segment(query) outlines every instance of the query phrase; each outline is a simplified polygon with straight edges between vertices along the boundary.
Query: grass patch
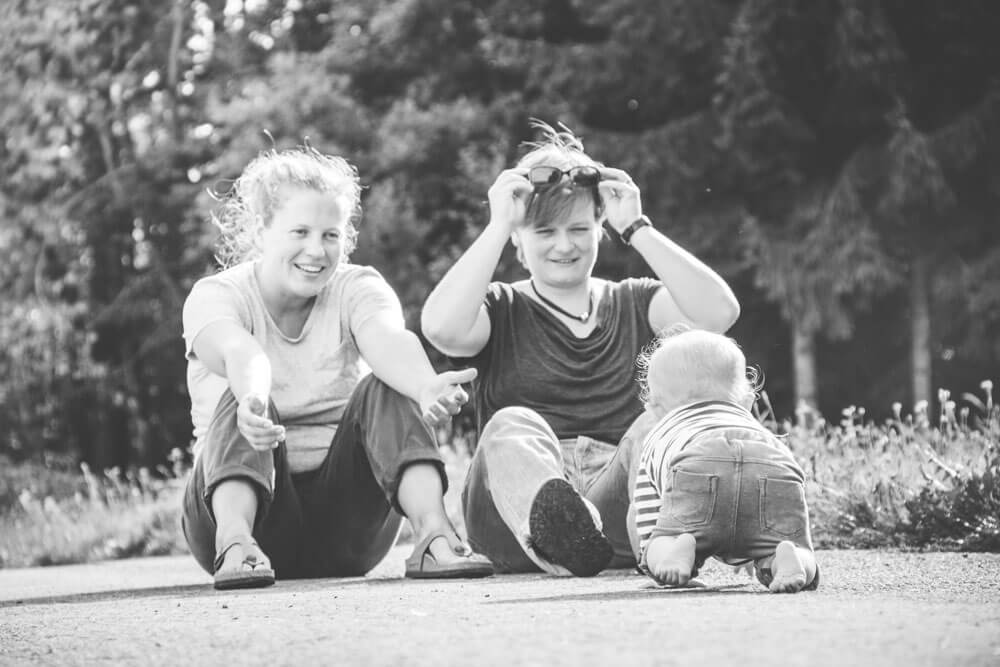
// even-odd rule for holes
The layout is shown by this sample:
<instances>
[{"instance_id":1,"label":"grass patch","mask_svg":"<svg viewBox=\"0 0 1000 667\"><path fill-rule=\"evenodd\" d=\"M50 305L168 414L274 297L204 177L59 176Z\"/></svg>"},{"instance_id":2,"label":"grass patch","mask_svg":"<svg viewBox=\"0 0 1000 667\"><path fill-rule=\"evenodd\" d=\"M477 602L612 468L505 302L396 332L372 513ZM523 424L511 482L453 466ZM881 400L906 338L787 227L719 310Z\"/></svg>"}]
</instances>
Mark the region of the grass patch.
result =
<instances>
[{"instance_id":1,"label":"grass patch","mask_svg":"<svg viewBox=\"0 0 1000 667\"><path fill-rule=\"evenodd\" d=\"M0 459L0 563L5 568L79 563L127 557L186 553L187 549L180 531L180 501L183 488L183 471L162 470L155 477L146 470L124 473L112 468L99 478L84 464L78 473L67 470L65 463L47 461L40 463L27 462L14 465L8 460Z\"/></svg>"},{"instance_id":2,"label":"grass patch","mask_svg":"<svg viewBox=\"0 0 1000 667\"><path fill-rule=\"evenodd\" d=\"M986 400L966 394L962 397L969 406L958 410L946 391L940 394L941 411L932 418L926 405L917 405L912 414L903 416L899 405L894 406L894 417L879 424L866 420L863 408L846 408L839 423L831 424L807 410L800 410L794 421L777 422L770 417L765 396L762 420L783 436L805 469L814 540L818 547L935 549L1000 552L1000 411L992 402L992 383L983 383ZM0 568L63 564L137 556L187 553L180 527L181 496L188 473L177 450L170 468L133 472L109 471L100 476L55 459L14 464L0 456ZM470 436L450 430L441 431L442 453L449 482L444 504L451 521L464 533L460 496L470 461ZM400 540L412 540L410 526L405 521Z\"/></svg>"},{"instance_id":3,"label":"grass patch","mask_svg":"<svg viewBox=\"0 0 1000 667\"><path fill-rule=\"evenodd\" d=\"M844 410L839 424L829 424L805 409L799 412L795 423L770 424L776 432L784 433L788 444L805 469L814 540L817 546L835 548L905 547L977 551L1000 551L1000 411L992 402L992 382L983 382L986 400L967 394L962 396L970 406L957 410L947 391L939 392L941 408L934 427L926 404L918 404L911 415L902 416L900 404L894 404L894 417L881 424L865 421L865 410L853 406Z\"/></svg>"}]
</instances>

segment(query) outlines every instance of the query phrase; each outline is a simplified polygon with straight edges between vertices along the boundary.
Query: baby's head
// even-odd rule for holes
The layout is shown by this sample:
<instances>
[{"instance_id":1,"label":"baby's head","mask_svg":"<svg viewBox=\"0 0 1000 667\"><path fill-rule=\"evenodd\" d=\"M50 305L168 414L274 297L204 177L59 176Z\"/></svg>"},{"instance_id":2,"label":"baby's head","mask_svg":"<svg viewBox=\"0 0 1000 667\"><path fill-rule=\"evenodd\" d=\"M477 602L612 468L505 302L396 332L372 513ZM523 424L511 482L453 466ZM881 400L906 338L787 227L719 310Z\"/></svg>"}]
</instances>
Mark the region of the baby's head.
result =
<instances>
[{"instance_id":1,"label":"baby's head","mask_svg":"<svg viewBox=\"0 0 1000 667\"><path fill-rule=\"evenodd\" d=\"M756 397L756 376L752 382L748 374L755 376L753 369L747 369L745 356L733 339L709 331L697 330L682 325L670 328L640 360L640 366L644 367L643 398L647 407L660 418L679 406L698 401L721 400L733 402L750 409Z\"/></svg>"}]
</instances>

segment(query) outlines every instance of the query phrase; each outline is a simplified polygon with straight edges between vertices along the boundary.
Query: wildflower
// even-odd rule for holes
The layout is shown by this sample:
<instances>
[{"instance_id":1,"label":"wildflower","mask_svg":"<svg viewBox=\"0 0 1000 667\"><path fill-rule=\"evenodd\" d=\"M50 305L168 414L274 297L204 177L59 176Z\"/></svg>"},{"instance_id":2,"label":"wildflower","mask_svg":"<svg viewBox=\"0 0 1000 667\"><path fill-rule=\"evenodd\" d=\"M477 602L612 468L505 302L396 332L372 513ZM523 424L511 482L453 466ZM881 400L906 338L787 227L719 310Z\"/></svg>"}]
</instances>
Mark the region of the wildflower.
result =
<instances>
[{"instance_id":1,"label":"wildflower","mask_svg":"<svg viewBox=\"0 0 1000 667\"><path fill-rule=\"evenodd\" d=\"M939 389L938 393L938 397L939 403L944 404L949 400L950 396L950 391L946 389Z\"/></svg>"},{"instance_id":2,"label":"wildflower","mask_svg":"<svg viewBox=\"0 0 1000 667\"><path fill-rule=\"evenodd\" d=\"M55 499L50 494L43 499L42 507L45 513L51 516L56 516L61 515L61 511Z\"/></svg>"},{"instance_id":3,"label":"wildflower","mask_svg":"<svg viewBox=\"0 0 1000 667\"><path fill-rule=\"evenodd\" d=\"M955 413L956 405L955 401L949 400L942 405L942 410L940 420L941 426L949 426L955 423Z\"/></svg>"},{"instance_id":4,"label":"wildflower","mask_svg":"<svg viewBox=\"0 0 1000 667\"><path fill-rule=\"evenodd\" d=\"M902 403L897 401L892 404L892 409L895 420L900 420L901 418Z\"/></svg>"},{"instance_id":5,"label":"wildflower","mask_svg":"<svg viewBox=\"0 0 1000 667\"><path fill-rule=\"evenodd\" d=\"M914 413L926 413L928 406L928 401L924 400L920 400L915 404L914 409Z\"/></svg>"},{"instance_id":6,"label":"wildflower","mask_svg":"<svg viewBox=\"0 0 1000 667\"><path fill-rule=\"evenodd\" d=\"M30 512L37 507L38 503L29 489L22 489L18 497L19 502L26 512Z\"/></svg>"}]
</instances>

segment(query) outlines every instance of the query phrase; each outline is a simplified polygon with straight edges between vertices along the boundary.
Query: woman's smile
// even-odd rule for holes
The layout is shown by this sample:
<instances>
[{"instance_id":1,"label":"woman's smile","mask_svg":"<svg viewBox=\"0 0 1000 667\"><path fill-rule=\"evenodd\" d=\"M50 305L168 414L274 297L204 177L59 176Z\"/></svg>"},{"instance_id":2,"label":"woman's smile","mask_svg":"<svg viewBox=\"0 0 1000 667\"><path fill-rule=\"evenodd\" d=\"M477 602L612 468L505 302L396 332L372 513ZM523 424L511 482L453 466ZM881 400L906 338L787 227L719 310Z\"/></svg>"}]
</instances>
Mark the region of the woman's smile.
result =
<instances>
[{"instance_id":1,"label":"woman's smile","mask_svg":"<svg viewBox=\"0 0 1000 667\"><path fill-rule=\"evenodd\" d=\"M292 264L296 268L312 277L320 275L325 270L326 266L313 263L308 263L296 262Z\"/></svg>"}]
</instances>

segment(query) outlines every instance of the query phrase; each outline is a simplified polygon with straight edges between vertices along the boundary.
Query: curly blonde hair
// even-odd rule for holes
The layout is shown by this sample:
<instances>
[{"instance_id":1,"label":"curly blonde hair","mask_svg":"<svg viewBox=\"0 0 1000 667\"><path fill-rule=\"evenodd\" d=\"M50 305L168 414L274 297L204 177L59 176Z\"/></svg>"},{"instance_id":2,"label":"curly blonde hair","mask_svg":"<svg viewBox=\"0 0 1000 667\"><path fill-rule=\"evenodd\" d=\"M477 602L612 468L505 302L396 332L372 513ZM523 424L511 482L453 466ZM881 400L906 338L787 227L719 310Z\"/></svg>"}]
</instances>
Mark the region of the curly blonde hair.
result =
<instances>
[{"instance_id":1,"label":"curly blonde hair","mask_svg":"<svg viewBox=\"0 0 1000 667\"><path fill-rule=\"evenodd\" d=\"M224 269L254 259L261 255L260 239L261 231L271 224L275 212L287 195L282 191L287 185L336 195L347 217L343 247L345 258L354 249L357 237L356 222L360 215L360 185L356 168L340 157L323 154L306 144L291 149L263 151L249 163L226 194L209 193L222 203L218 210L212 214L212 222L220 229L221 237L217 245L216 258Z\"/></svg>"},{"instance_id":2,"label":"curly blonde hair","mask_svg":"<svg viewBox=\"0 0 1000 667\"><path fill-rule=\"evenodd\" d=\"M651 376L655 371L654 367L660 366L656 381L670 383L672 397L680 402L727 399L750 408L764 383L758 369L747 366L745 356L735 340L724 335L693 328L681 322L664 330L641 352L636 361L639 370L640 398L647 405L651 397ZM673 360L670 371L679 373L663 375L664 354L672 354Z\"/></svg>"}]
</instances>

